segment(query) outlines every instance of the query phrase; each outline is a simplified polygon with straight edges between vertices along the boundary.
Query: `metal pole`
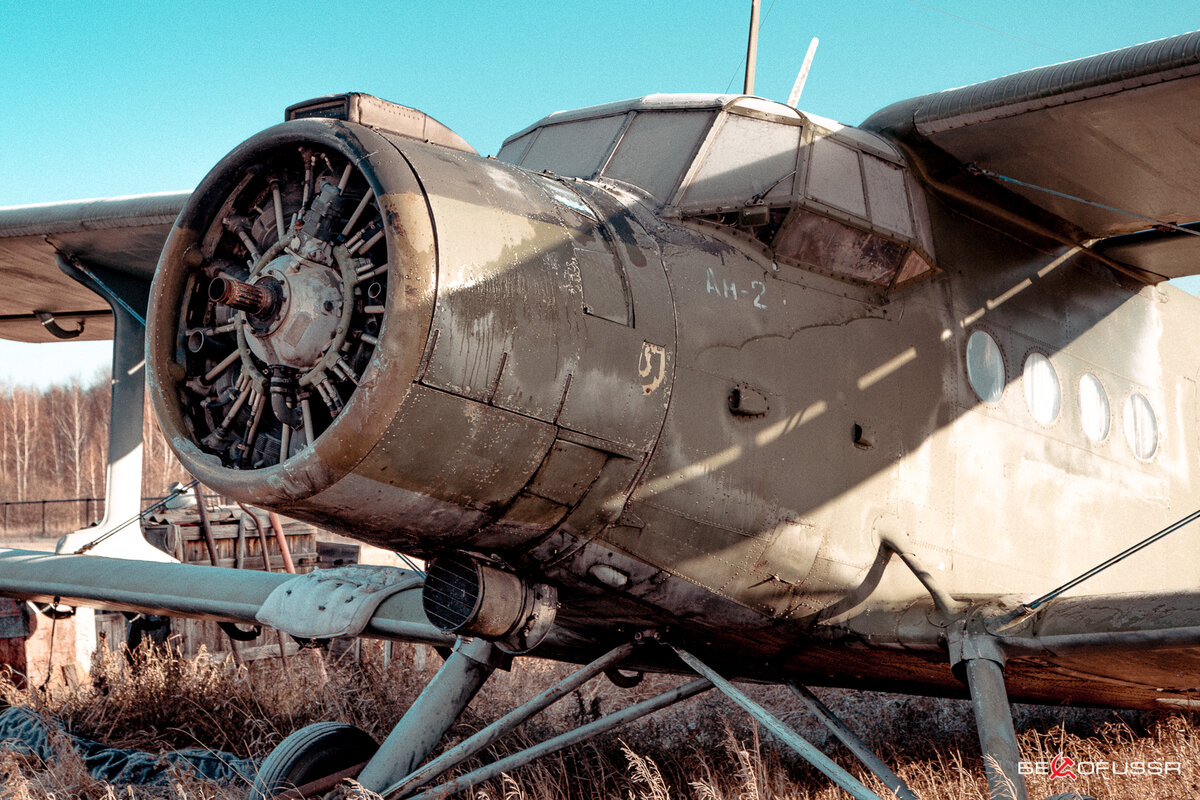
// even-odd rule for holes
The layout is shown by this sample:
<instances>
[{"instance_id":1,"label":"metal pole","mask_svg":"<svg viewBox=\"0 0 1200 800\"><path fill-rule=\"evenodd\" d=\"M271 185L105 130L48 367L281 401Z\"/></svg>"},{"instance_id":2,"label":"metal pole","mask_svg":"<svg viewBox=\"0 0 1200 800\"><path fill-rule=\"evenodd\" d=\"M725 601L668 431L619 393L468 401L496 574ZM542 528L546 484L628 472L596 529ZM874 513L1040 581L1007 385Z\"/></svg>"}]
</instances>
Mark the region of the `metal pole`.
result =
<instances>
[{"instance_id":1,"label":"metal pole","mask_svg":"<svg viewBox=\"0 0 1200 800\"><path fill-rule=\"evenodd\" d=\"M243 516L238 519L237 533L235 542L234 565L234 569L242 569L244 560L246 544L246 518Z\"/></svg>"},{"instance_id":2,"label":"metal pole","mask_svg":"<svg viewBox=\"0 0 1200 800\"><path fill-rule=\"evenodd\" d=\"M788 681L788 687L831 731L851 752L893 791L900 800L918 800L917 796L905 782L897 775L873 752L827 707L808 688Z\"/></svg>"},{"instance_id":3,"label":"metal pole","mask_svg":"<svg viewBox=\"0 0 1200 800\"><path fill-rule=\"evenodd\" d=\"M259 541L261 553L263 561L263 571L268 572L272 571L270 560L269 547L268 542L264 528L261 522L256 515L252 513L248 507L242 503L238 502L239 507L254 526Z\"/></svg>"},{"instance_id":4,"label":"metal pole","mask_svg":"<svg viewBox=\"0 0 1200 800\"><path fill-rule=\"evenodd\" d=\"M211 565L215 567L219 565L215 542L209 517L202 494L202 484L197 484L195 493L197 497L197 511L207 549L209 554Z\"/></svg>"},{"instance_id":5,"label":"metal pole","mask_svg":"<svg viewBox=\"0 0 1200 800\"><path fill-rule=\"evenodd\" d=\"M1200 641L1200 626L1109 632L1062 634L1020 637L1000 637L998 642L1005 655L1036 656L1042 657L1117 648L1130 648L1142 651L1195 647Z\"/></svg>"},{"instance_id":6,"label":"metal pole","mask_svg":"<svg viewBox=\"0 0 1200 800\"><path fill-rule=\"evenodd\" d=\"M678 647L672 647L678 656L691 668L706 678L726 696L789 746L841 788L857 800L882 800L878 796L845 770L760 705L756 703L696 657Z\"/></svg>"},{"instance_id":7,"label":"metal pole","mask_svg":"<svg viewBox=\"0 0 1200 800\"><path fill-rule=\"evenodd\" d=\"M520 752L507 757L415 796L408 800L434 800L452 795L528 763L537 758L548 755L698 694L712 687L708 680L698 679L558 736Z\"/></svg>"},{"instance_id":8,"label":"metal pole","mask_svg":"<svg viewBox=\"0 0 1200 800\"><path fill-rule=\"evenodd\" d=\"M606 669L619 663L631 653L636 646L630 643L618 647L587 665L444 753L380 794L401 796L429 783L463 761L489 746L501 737Z\"/></svg>"},{"instance_id":9,"label":"metal pole","mask_svg":"<svg viewBox=\"0 0 1200 800\"><path fill-rule=\"evenodd\" d=\"M991 800L1028 800L1025 782L1019 771L1020 754L1000 663L987 658L973 658L964 662L982 751Z\"/></svg>"},{"instance_id":10,"label":"metal pole","mask_svg":"<svg viewBox=\"0 0 1200 800\"><path fill-rule=\"evenodd\" d=\"M759 21L760 0L752 0L752 4L746 68L744 84L744 94L753 96L754 90L756 59Z\"/></svg>"},{"instance_id":11,"label":"metal pole","mask_svg":"<svg viewBox=\"0 0 1200 800\"><path fill-rule=\"evenodd\" d=\"M290 549L283 531L281 521L279 515L271 510L268 514L270 524L276 537L280 550L284 568L287 573L295 574L296 570L290 553Z\"/></svg>"},{"instance_id":12,"label":"metal pole","mask_svg":"<svg viewBox=\"0 0 1200 800\"><path fill-rule=\"evenodd\" d=\"M377 792L410 774L430 753L457 719L492 673L501 655L493 645L481 639L466 640L460 639L449 657L407 711L359 775L358 780L365 788Z\"/></svg>"}]
</instances>

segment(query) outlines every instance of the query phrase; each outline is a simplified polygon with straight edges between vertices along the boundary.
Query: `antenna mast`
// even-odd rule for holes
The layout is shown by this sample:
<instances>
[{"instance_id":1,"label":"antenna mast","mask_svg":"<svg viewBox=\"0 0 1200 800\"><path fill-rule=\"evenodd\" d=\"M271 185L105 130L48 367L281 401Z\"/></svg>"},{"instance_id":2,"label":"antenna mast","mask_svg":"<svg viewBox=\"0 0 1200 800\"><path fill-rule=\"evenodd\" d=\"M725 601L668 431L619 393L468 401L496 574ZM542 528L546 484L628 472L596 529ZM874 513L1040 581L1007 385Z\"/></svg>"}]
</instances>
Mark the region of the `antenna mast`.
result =
<instances>
[{"instance_id":1,"label":"antenna mast","mask_svg":"<svg viewBox=\"0 0 1200 800\"><path fill-rule=\"evenodd\" d=\"M787 102L787 105L794 108L798 107L799 99L805 85L819 41L817 37L813 37Z\"/></svg>"},{"instance_id":2,"label":"antenna mast","mask_svg":"<svg viewBox=\"0 0 1200 800\"><path fill-rule=\"evenodd\" d=\"M754 95L754 85L759 19L760 0L752 0L752 4L744 86L744 95Z\"/></svg>"}]
</instances>

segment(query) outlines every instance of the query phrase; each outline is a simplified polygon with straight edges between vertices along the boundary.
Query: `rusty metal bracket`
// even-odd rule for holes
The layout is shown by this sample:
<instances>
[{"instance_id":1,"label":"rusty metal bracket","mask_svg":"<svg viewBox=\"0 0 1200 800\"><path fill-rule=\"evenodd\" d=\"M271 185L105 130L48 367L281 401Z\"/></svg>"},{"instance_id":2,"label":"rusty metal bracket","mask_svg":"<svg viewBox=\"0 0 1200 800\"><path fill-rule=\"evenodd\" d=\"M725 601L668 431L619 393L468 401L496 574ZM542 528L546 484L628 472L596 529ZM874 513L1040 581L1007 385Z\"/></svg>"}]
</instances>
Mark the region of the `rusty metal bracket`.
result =
<instances>
[{"instance_id":1,"label":"rusty metal bracket","mask_svg":"<svg viewBox=\"0 0 1200 800\"><path fill-rule=\"evenodd\" d=\"M67 340L76 338L84 332L85 323L85 319L81 318L78 319L78 327L73 330L67 330L58 325L54 313L47 311L33 311L34 314L49 333L58 339Z\"/></svg>"}]
</instances>

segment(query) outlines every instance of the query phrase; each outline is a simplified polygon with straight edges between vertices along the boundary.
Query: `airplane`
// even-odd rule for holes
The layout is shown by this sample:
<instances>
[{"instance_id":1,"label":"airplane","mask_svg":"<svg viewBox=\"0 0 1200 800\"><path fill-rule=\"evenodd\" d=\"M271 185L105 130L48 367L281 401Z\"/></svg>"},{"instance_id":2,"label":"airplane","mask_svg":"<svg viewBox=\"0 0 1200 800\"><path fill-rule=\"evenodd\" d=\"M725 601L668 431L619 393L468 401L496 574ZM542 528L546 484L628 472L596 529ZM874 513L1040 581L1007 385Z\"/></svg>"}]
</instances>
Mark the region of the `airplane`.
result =
<instances>
[{"instance_id":1,"label":"airplane","mask_svg":"<svg viewBox=\"0 0 1200 800\"><path fill-rule=\"evenodd\" d=\"M1200 515L1197 302L1165 281L1195 273L1200 220L1188 117L1200 94L1200 31L900 102L851 127L746 93L651 96L552 114L509 137L495 157L484 157L429 115L364 94L332 95L296 104L221 160L193 192L0 209L0 261L9 290L0 303L0 335L17 339L114 336L113 415L106 520L63 539L56 555L0 551L0 595L274 626L301 638L368 635L452 647L444 665L383 744L349 727L323 722L288 737L263 763L252 797L300 784L310 794L349 774L385 797L445 797L545 753L715 687L857 799L880 797L731 684L736 679L787 685L898 798L916 796L805 688L831 686L972 698L991 798L1027 798L1009 701L1187 709L1200 704L1200 603L1195 536L1184 528ZM204 487L428 562L425 571L354 567L295 576L166 563L136 532L142 386L177 457ZM594 675L627 684L648 671L692 676L692 681L482 769L431 787L448 769ZM489 675L519 654L581 664L579 671L437 758L425 761Z\"/></svg>"}]
</instances>

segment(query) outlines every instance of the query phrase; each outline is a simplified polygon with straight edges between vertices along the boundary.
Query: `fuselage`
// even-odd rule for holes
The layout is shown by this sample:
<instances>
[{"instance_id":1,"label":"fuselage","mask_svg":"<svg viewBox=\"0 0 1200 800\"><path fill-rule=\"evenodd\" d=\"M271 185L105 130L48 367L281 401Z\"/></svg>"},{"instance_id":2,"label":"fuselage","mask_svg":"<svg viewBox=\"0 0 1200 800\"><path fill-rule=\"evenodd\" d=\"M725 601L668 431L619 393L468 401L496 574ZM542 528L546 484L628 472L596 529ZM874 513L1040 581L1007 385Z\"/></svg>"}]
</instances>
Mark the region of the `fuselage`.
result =
<instances>
[{"instance_id":1,"label":"fuselage","mask_svg":"<svg viewBox=\"0 0 1200 800\"><path fill-rule=\"evenodd\" d=\"M464 551L558 588L558 649L644 628L666 630L713 653L728 671L745 675L937 692L959 692L942 646L947 621L934 610L929 589L895 553L902 549L927 568L938 590L963 604L1001 606L1052 588L1200 504L1186 445L1196 438L1196 348L1188 334L1200 305L1176 289L1132 284L1077 249L1031 243L974 220L969 208L946 206L906 171L901 155L878 137L768 107L691 98L680 105L691 140L646 139L684 153L673 161L622 148L622 137L668 127L669 104L610 109L546 123L512 138L499 160L338 123L305 120L268 131L235 152L196 193L215 197L185 214L167 246L152 305L151 386L177 450L206 483L383 546L427 556ZM270 397L262 346L228 362L245 372L219 389L184 381L218 374L222 353L182 355L181 335L209 323L214 331L247 317L213 316L205 285L242 254L229 221L258 178L240 179L241 158L281 165L295 143L324 150L332 175L346 157L363 169L388 235L386 257L303 268L347 276L326 323L347 360L338 368L317 344L288 362L292 391L342 392L318 426L273 435L268 406L287 418L292 400ZM1197 582L1191 545L1174 541L1172 550L1140 555L1075 590L1076 595L1190 591ZM270 223L288 215L244 201L263 216L256 249L277 255L284 246ZM286 273L308 263L299 257L234 276L251 284L275 273L298 296ZM246 429L243 451L272 457L231 463L230 432ZM747 151L724 153L721 133L736 126ZM597 158L554 141L586 143L599 126ZM1032 678L1015 696L1053 697ZM370 281L385 259L391 270L372 299Z\"/></svg>"}]
</instances>

